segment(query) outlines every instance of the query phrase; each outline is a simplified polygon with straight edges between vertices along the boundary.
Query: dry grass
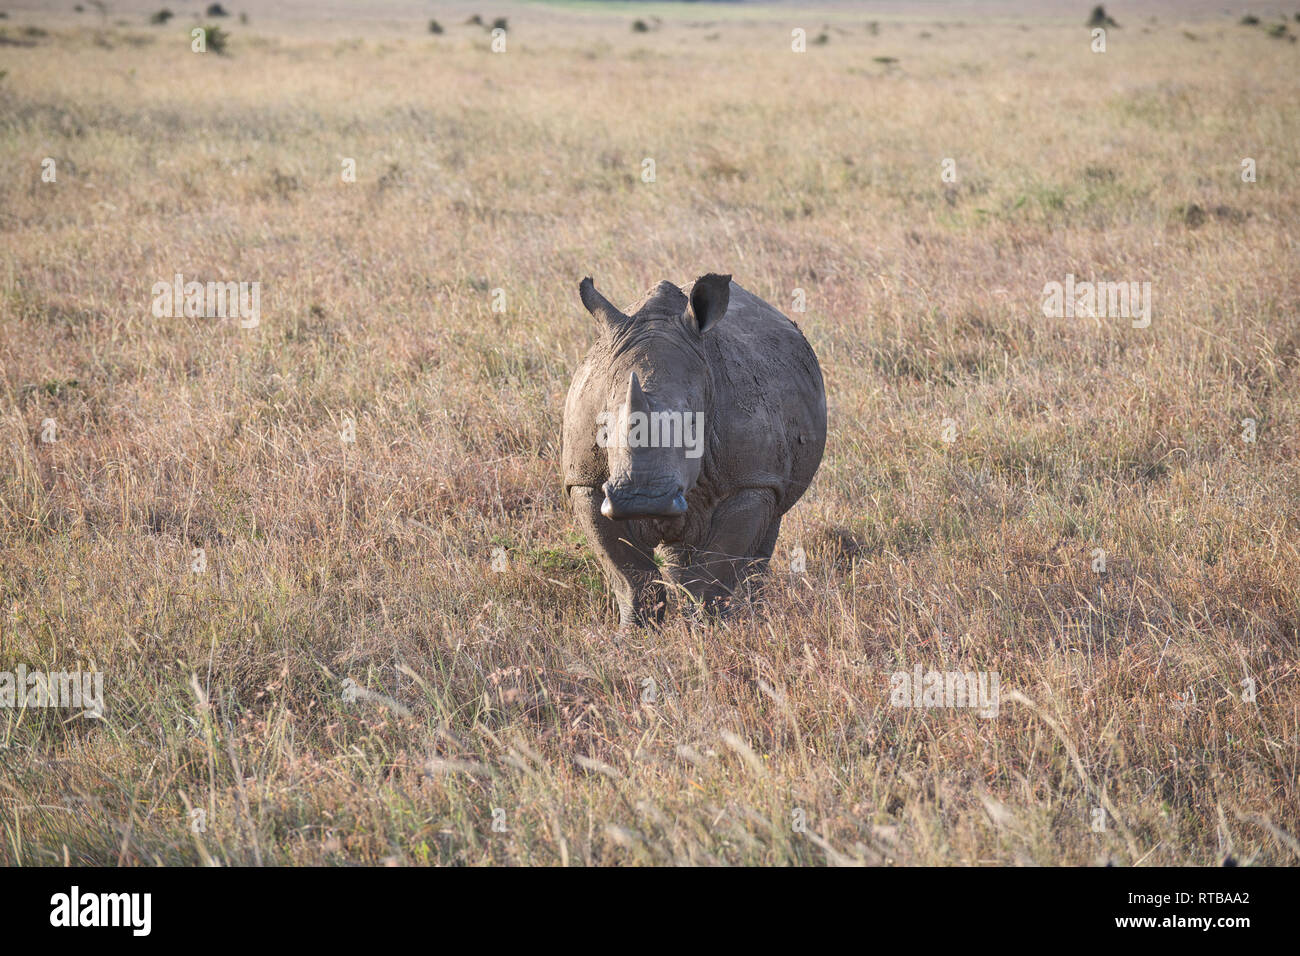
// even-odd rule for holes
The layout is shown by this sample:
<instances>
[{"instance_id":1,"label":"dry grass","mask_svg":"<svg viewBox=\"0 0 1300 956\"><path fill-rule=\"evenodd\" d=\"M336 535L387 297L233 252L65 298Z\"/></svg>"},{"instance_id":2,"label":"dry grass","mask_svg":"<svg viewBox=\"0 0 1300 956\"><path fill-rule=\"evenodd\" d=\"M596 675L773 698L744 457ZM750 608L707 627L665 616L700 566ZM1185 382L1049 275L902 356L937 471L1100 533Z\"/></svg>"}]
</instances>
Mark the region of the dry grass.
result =
<instances>
[{"instance_id":1,"label":"dry grass","mask_svg":"<svg viewBox=\"0 0 1300 956\"><path fill-rule=\"evenodd\" d=\"M1300 638L1300 272L1297 268L1298 47L1225 17L1186 23L1124 15L1103 56L1089 52L1084 3L1062 20L906 20L694 7L604 14L531 5L478 10L511 18L507 54L443 8L436 37L414 3L406 20L229 23L229 56L190 54L187 16L164 28L86 18L14 13L0 27L34 44L0 47L0 442L0 669L98 667L106 676L107 717L95 722L54 710L0 711L0 861L106 863L996 863L1295 864L1299 858L1297 642ZM575 293L585 273L621 305L662 278L681 280L719 269L789 311L796 287L810 303L799 321L822 360L831 401L828 452L812 491L787 520L763 603L710 628L673 620L662 630L617 638L603 585L560 500L557 462L561 398L594 330ZM262 282L262 324L152 316L151 286L174 275ZM889 673L923 667L1000 673L1000 715L890 707ZM1066 276L1153 283L1153 322L1043 318L1041 287ZM792 55L788 31L799 24L830 41ZM206 833L191 833L187 805L208 810ZM788 571L793 547L808 550L806 574ZM1241 158L1258 160L1258 182L1241 182ZM41 183L42 158L57 160L57 184ZM344 157L357 159L358 182L339 181ZM494 547L508 550L508 571L489 571ZM942 158L956 159L957 183L940 181ZM207 572L189 572L193 548L205 548ZM640 181L642 158L656 160L657 183ZM58 422L58 442L40 442L43 419ZM1241 419L1258 421L1258 441L1243 443ZM376 696L344 700L345 679Z\"/></svg>"}]
</instances>

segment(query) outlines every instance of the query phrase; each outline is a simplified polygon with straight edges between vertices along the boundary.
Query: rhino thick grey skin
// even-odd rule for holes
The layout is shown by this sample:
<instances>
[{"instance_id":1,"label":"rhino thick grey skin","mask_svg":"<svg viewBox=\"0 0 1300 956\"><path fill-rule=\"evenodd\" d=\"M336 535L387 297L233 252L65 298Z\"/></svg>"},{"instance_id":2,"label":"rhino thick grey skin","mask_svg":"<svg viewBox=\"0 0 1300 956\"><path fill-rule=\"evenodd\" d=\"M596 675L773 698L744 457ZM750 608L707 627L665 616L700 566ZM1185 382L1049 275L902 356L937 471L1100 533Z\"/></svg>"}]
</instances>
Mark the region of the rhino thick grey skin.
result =
<instances>
[{"instance_id":1,"label":"rhino thick grey skin","mask_svg":"<svg viewBox=\"0 0 1300 956\"><path fill-rule=\"evenodd\" d=\"M580 284L581 301L598 323L599 337L575 375L565 404L562 454L565 495L613 590L623 627L662 620L666 603L666 581L685 589L704 608L717 611L750 575L765 568L776 543L781 520L807 489L820 463L826 438L826 404L823 380L815 354L797 326L783 314L723 275L707 274L685 288L663 281L626 313L615 308L586 277ZM619 431L638 413L656 426L629 439ZM653 559L656 547L665 559L661 570Z\"/></svg>"}]
</instances>

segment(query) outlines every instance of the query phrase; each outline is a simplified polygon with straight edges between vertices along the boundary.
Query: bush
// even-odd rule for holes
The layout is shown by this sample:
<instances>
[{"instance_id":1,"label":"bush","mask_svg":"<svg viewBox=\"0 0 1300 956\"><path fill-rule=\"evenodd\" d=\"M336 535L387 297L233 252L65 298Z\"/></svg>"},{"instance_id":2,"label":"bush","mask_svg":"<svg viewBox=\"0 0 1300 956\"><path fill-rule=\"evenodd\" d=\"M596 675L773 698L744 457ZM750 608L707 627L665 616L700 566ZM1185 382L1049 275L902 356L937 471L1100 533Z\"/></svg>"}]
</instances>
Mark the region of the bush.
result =
<instances>
[{"instance_id":1,"label":"bush","mask_svg":"<svg viewBox=\"0 0 1300 956\"><path fill-rule=\"evenodd\" d=\"M441 34L444 32L443 28L437 20L430 20L428 26L428 31L432 34Z\"/></svg>"},{"instance_id":2,"label":"bush","mask_svg":"<svg viewBox=\"0 0 1300 956\"><path fill-rule=\"evenodd\" d=\"M1104 5L1097 5L1093 9L1087 24L1090 28L1118 28L1119 24L1105 12Z\"/></svg>"},{"instance_id":3,"label":"bush","mask_svg":"<svg viewBox=\"0 0 1300 956\"><path fill-rule=\"evenodd\" d=\"M170 9L164 8L154 13L150 18L150 23L157 25L165 25L174 15Z\"/></svg>"},{"instance_id":4,"label":"bush","mask_svg":"<svg viewBox=\"0 0 1300 956\"><path fill-rule=\"evenodd\" d=\"M229 34L218 27L212 25L203 27L205 34L205 44L208 51L221 55L225 54L227 45L229 38Z\"/></svg>"}]
</instances>

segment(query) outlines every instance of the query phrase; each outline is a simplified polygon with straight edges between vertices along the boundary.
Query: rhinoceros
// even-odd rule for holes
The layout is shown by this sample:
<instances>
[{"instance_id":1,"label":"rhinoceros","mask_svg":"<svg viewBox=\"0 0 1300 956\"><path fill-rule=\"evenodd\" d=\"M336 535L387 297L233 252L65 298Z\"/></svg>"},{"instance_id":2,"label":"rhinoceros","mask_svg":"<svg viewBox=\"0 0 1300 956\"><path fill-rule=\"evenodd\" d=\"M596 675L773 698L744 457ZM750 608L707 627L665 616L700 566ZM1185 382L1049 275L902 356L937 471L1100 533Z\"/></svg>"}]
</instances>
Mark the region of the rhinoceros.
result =
<instances>
[{"instance_id":1,"label":"rhinoceros","mask_svg":"<svg viewBox=\"0 0 1300 956\"><path fill-rule=\"evenodd\" d=\"M667 583L684 590L706 612L723 612L741 584L768 565L783 516L807 490L824 454L827 410L823 380L816 356L798 327L778 310L725 276L709 273L682 288L663 280L626 313L616 308L585 277L578 286L582 303L596 320L599 336L573 378L564 409L562 464L565 495L615 595L622 629L663 620ZM663 558L662 570L654 560L657 547Z\"/></svg>"}]
</instances>

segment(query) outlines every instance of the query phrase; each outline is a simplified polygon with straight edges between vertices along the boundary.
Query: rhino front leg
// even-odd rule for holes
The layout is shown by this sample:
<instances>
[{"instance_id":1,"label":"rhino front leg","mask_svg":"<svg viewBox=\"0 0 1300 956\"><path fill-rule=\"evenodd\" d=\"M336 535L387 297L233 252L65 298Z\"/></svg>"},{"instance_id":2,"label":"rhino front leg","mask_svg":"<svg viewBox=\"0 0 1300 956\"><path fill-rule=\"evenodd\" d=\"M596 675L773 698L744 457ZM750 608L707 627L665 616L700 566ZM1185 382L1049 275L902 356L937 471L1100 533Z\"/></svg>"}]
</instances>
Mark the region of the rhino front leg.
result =
<instances>
[{"instance_id":1,"label":"rhino front leg","mask_svg":"<svg viewBox=\"0 0 1300 956\"><path fill-rule=\"evenodd\" d=\"M619 611L621 629L663 621L666 601L666 589L653 558L653 545L646 545L635 532L635 522L614 522L599 513L605 494L591 487L572 487L570 493L572 506L576 520L591 546L614 593Z\"/></svg>"},{"instance_id":2,"label":"rhino front leg","mask_svg":"<svg viewBox=\"0 0 1300 956\"><path fill-rule=\"evenodd\" d=\"M678 552L679 559L685 559L686 566L674 569L674 580L680 583L710 612L718 611L750 576L765 569L775 544L780 524L775 493L769 488L746 488L715 506L706 539L698 546Z\"/></svg>"}]
</instances>

